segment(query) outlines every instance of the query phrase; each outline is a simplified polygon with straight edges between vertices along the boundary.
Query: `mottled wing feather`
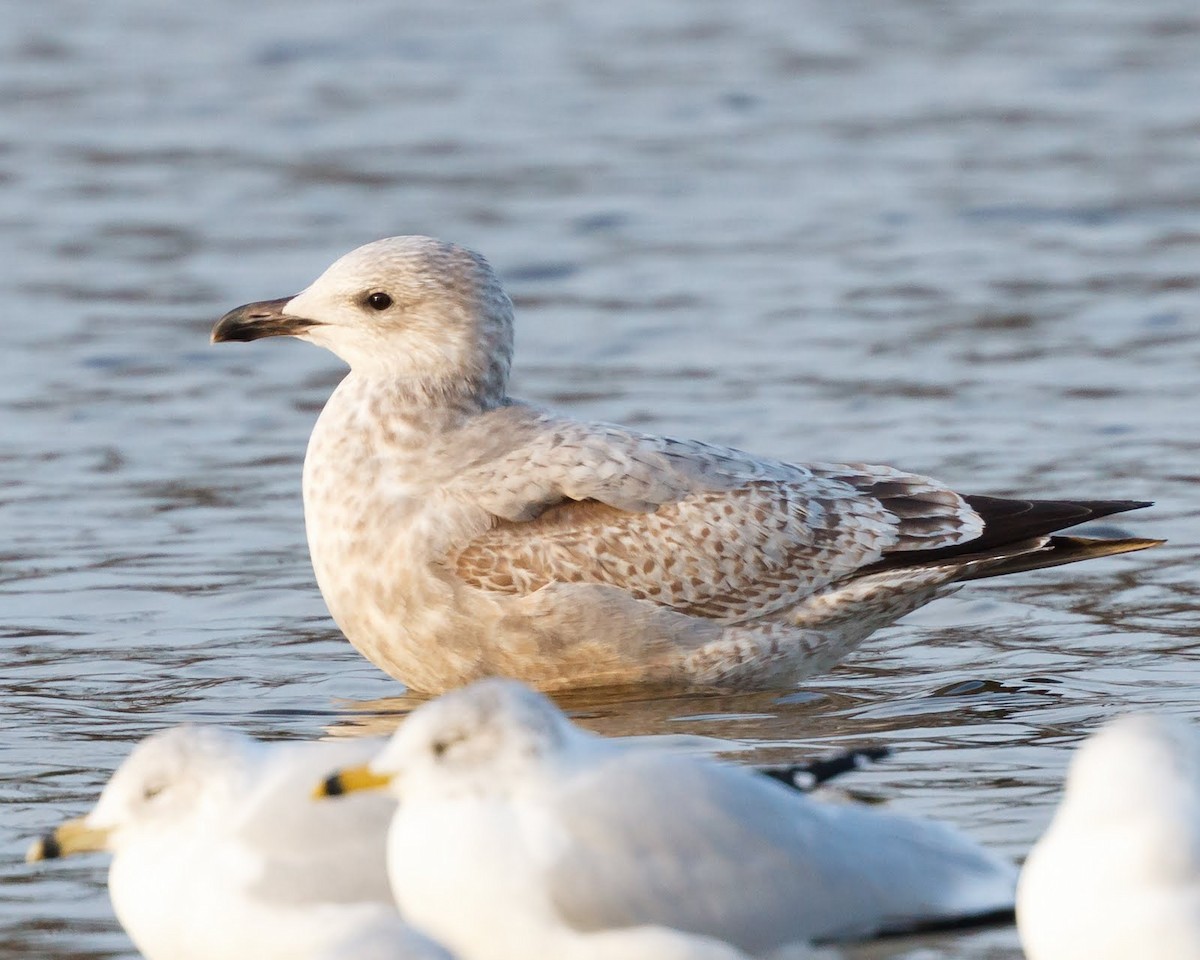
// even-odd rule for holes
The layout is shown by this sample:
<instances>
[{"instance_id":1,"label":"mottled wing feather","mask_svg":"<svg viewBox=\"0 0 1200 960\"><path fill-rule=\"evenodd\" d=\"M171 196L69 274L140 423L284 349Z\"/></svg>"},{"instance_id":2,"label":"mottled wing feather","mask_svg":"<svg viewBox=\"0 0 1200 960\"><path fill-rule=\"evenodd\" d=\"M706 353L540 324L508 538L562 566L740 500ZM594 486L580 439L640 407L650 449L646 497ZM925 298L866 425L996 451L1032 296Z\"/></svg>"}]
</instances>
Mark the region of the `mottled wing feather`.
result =
<instances>
[{"instance_id":1,"label":"mottled wing feather","mask_svg":"<svg viewBox=\"0 0 1200 960\"><path fill-rule=\"evenodd\" d=\"M496 516L513 521L531 520L556 502L594 499L629 512L646 512L699 491L733 489L745 481L770 473L745 455L704 445L640 436L607 424L589 424L543 417L529 426L532 432L526 443L464 471L450 487L450 492L468 498ZM808 475L794 468L786 472L801 477Z\"/></svg>"},{"instance_id":2,"label":"mottled wing feather","mask_svg":"<svg viewBox=\"0 0 1200 960\"><path fill-rule=\"evenodd\" d=\"M839 480L854 488L858 496L877 500L898 522L896 544L884 552L895 553L959 545L978 538L984 530L983 520L962 496L941 483L922 476L903 472L891 467L863 464L822 464L807 465L816 478Z\"/></svg>"},{"instance_id":3,"label":"mottled wing feather","mask_svg":"<svg viewBox=\"0 0 1200 960\"><path fill-rule=\"evenodd\" d=\"M458 576L475 587L500 593L527 594L551 582L612 584L634 595L690 614L731 622L776 612L892 551L955 544L979 535L978 518L959 496L933 481L885 467L834 464L796 465L756 459L739 451L698 443L642 436L604 425L557 422L519 449L470 471L455 485L458 495L468 495L499 518L493 527L472 541L453 561Z\"/></svg>"},{"instance_id":4,"label":"mottled wing feather","mask_svg":"<svg viewBox=\"0 0 1200 960\"><path fill-rule=\"evenodd\" d=\"M648 514L630 513L593 501L558 505L530 523L502 522L470 544L457 558L455 569L462 580L484 589L524 595L551 582L601 583L624 587L638 599L646 599L695 615L732 622L790 606L814 590L880 557L882 548L895 541L895 526L874 501L822 500L802 495L796 485L756 480L734 491L693 495Z\"/></svg>"}]
</instances>

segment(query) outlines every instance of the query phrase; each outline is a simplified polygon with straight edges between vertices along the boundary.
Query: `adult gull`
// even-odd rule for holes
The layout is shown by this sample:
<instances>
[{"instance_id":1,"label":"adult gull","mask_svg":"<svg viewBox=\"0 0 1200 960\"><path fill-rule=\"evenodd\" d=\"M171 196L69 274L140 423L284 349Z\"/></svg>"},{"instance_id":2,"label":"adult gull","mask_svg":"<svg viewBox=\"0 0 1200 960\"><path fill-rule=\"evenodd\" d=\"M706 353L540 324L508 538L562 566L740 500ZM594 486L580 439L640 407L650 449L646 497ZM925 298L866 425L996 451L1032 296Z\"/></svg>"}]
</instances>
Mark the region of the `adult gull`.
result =
<instances>
[{"instance_id":1,"label":"adult gull","mask_svg":"<svg viewBox=\"0 0 1200 960\"><path fill-rule=\"evenodd\" d=\"M381 743L368 740L309 743L265 744L226 728L186 725L155 734L138 745L111 778L90 814L67 822L33 844L26 859L36 861L103 849L113 853L108 889L117 918L147 960L451 960L450 954L405 924L393 904L386 867L385 839L394 804L377 795L342 809L310 801L311 782L333 765L363 761L377 752Z\"/></svg>"},{"instance_id":2,"label":"adult gull","mask_svg":"<svg viewBox=\"0 0 1200 960\"><path fill-rule=\"evenodd\" d=\"M388 863L397 904L405 916L467 960L523 960L532 956L583 960L718 956L721 948L760 958L783 951L1010 914L1017 875L1015 866L948 826L850 803L824 803L749 769L697 755L664 752L602 738L574 726L545 696L512 680L488 679L414 709L379 755L367 764L335 771L315 788L319 797L384 788L400 801L388 834Z\"/></svg>"},{"instance_id":3,"label":"adult gull","mask_svg":"<svg viewBox=\"0 0 1200 960\"><path fill-rule=\"evenodd\" d=\"M1026 860L1020 878L1017 916L1022 945L1029 960L1196 960L1200 957L1200 733L1183 720L1136 714L1116 718L1086 740L1071 760L1063 798L1051 823Z\"/></svg>"},{"instance_id":4,"label":"adult gull","mask_svg":"<svg viewBox=\"0 0 1200 960\"><path fill-rule=\"evenodd\" d=\"M438 692L490 674L517 677L544 689L613 684L738 688L786 686L837 663L865 637L962 582L1147 548L1160 541L1133 538L1098 540L1056 534L1075 524L1147 505L1132 501L1036 501L960 495L941 482L881 465L779 462L703 442L652 436L609 424L576 421L514 399L506 392L514 339L512 305L485 259L468 249L426 237L395 237L368 244L344 256L298 296L244 305L226 314L212 330L213 342L290 335L328 348L351 366L315 423L304 462L303 491L308 542L316 577L331 614L351 643L370 660L417 691Z\"/></svg>"}]
</instances>

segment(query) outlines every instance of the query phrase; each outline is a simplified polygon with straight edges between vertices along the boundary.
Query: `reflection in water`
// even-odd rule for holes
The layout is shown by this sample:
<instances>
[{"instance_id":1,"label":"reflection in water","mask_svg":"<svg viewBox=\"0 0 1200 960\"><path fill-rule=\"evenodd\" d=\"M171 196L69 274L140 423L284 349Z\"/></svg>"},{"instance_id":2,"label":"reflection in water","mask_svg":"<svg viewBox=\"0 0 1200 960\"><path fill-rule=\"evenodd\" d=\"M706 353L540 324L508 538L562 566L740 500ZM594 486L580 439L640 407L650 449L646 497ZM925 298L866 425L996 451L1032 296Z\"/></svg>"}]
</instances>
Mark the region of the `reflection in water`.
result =
<instances>
[{"instance_id":1,"label":"reflection in water","mask_svg":"<svg viewBox=\"0 0 1200 960\"><path fill-rule=\"evenodd\" d=\"M387 729L413 702L339 638L312 583L300 511L299 468L314 416L340 373L327 355L297 343L231 353L208 349L208 328L228 304L305 281L335 254L382 235L424 231L487 251L519 305L515 393L574 414L796 458L896 463L979 493L1132 497L1159 504L1120 523L1128 534L1171 538L1152 553L966 589L872 638L850 662L794 694L657 698L642 690L563 699L584 724L609 734L694 734L747 748L738 756L785 762L849 744L886 742L896 755L856 776L854 784L907 810L949 820L1019 857L1048 819L1070 745L1109 714L1139 706L1193 715L1200 690L1196 415L1200 83L1199 22L1170 2L1061 4L740 4L717 7L531 2L408 10L400 27L392 3L194 4L117 0L101 5L26 4L0 39L0 177L5 316L0 366L0 630L5 640L0 846L0 957L131 957L105 900L103 858L33 869L18 862L28 837L85 808L134 740L182 720L226 722L257 736L306 737ZM852 956L1019 957L1011 930L866 947Z\"/></svg>"}]
</instances>

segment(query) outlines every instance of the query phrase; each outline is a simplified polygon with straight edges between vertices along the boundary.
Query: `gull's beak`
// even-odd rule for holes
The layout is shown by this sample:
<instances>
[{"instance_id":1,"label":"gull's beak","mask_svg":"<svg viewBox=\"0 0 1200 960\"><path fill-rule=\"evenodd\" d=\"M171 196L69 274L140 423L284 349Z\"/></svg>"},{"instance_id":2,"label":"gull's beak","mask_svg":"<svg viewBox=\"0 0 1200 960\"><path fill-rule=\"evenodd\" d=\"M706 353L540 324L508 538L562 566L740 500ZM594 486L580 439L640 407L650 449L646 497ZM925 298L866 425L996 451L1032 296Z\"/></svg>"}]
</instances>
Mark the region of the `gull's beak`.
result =
<instances>
[{"instance_id":1,"label":"gull's beak","mask_svg":"<svg viewBox=\"0 0 1200 960\"><path fill-rule=\"evenodd\" d=\"M238 307L228 312L217 322L212 331L211 342L216 343L230 341L250 341L271 336L298 335L319 323L312 320L284 313L284 308L294 298L286 297L274 300L249 303Z\"/></svg>"},{"instance_id":2,"label":"gull's beak","mask_svg":"<svg viewBox=\"0 0 1200 960\"><path fill-rule=\"evenodd\" d=\"M26 854L25 860L30 863L43 860L60 858L76 853L101 851L106 849L110 831L106 829L99 829L88 826L85 817L66 821L50 833L43 835L32 844Z\"/></svg>"},{"instance_id":3,"label":"gull's beak","mask_svg":"<svg viewBox=\"0 0 1200 960\"><path fill-rule=\"evenodd\" d=\"M314 788L313 799L320 799L339 796L348 793L366 790L375 790L387 787L392 780L391 776L373 772L367 765L342 769L332 774Z\"/></svg>"}]
</instances>

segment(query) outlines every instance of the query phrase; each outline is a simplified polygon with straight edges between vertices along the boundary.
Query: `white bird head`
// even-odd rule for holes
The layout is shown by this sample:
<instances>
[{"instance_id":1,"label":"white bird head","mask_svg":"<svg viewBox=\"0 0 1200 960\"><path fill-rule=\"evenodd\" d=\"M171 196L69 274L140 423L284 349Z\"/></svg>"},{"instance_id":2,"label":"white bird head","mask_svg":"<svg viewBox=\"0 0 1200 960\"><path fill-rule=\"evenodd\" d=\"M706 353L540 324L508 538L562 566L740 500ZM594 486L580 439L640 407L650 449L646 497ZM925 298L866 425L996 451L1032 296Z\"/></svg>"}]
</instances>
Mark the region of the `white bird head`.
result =
<instances>
[{"instance_id":1,"label":"white bird head","mask_svg":"<svg viewBox=\"0 0 1200 960\"><path fill-rule=\"evenodd\" d=\"M415 396L438 402L468 400L494 407L505 395L513 348L512 305L486 259L471 250L425 236L402 236L380 240L358 248L339 259L305 290L293 297L246 304L227 313L213 328L212 342L252 340L287 334L322 346L341 357L356 373L388 380Z\"/></svg>"},{"instance_id":2,"label":"white bird head","mask_svg":"<svg viewBox=\"0 0 1200 960\"><path fill-rule=\"evenodd\" d=\"M1075 819L1126 823L1142 821L1172 824L1166 829L1175 830L1172 819L1191 820L1200 817L1200 734L1180 720L1148 714L1134 714L1111 721L1082 744L1071 761L1061 812Z\"/></svg>"},{"instance_id":3,"label":"white bird head","mask_svg":"<svg viewBox=\"0 0 1200 960\"><path fill-rule=\"evenodd\" d=\"M344 770L328 778L317 790L319 796L331 796L359 789L386 788L403 802L410 802L416 794L447 796L505 791L506 783L515 782L568 747L594 738L573 726L549 699L516 681L489 678L452 692L415 709L376 758L366 766Z\"/></svg>"},{"instance_id":4,"label":"white bird head","mask_svg":"<svg viewBox=\"0 0 1200 960\"><path fill-rule=\"evenodd\" d=\"M210 806L220 806L238 787L249 770L250 759L259 744L237 732L217 727L182 725L151 736L137 746L109 780L92 811L84 817L68 821L34 843L26 857L31 861L101 850L116 852L134 841L176 830L182 822L198 822Z\"/></svg>"}]
</instances>

